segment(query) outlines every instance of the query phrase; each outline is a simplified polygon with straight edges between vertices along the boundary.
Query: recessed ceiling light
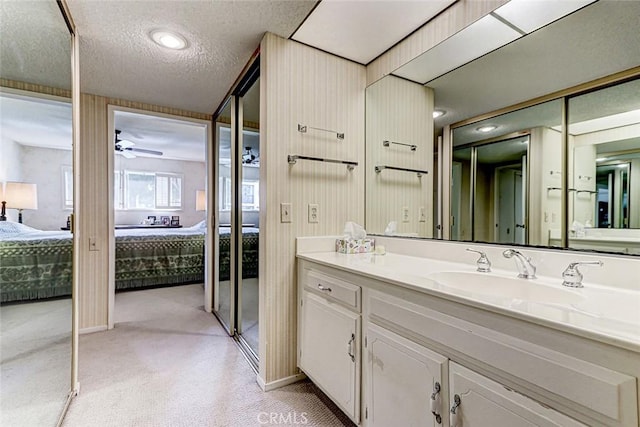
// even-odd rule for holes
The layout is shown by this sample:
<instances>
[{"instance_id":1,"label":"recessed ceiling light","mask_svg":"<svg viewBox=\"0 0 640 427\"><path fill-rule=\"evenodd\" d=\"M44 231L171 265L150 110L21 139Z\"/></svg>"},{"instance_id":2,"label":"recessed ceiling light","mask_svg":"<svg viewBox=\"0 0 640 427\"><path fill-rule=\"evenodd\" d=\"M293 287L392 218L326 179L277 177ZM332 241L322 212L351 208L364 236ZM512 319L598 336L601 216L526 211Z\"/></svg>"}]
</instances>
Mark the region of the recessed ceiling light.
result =
<instances>
[{"instance_id":1,"label":"recessed ceiling light","mask_svg":"<svg viewBox=\"0 0 640 427\"><path fill-rule=\"evenodd\" d=\"M476 129L477 131L485 133L495 130L498 127L494 125L485 125L477 128Z\"/></svg>"},{"instance_id":2,"label":"recessed ceiling light","mask_svg":"<svg viewBox=\"0 0 640 427\"><path fill-rule=\"evenodd\" d=\"M183 49L187 46L187 42L185 38L178 34L165 30L155 30L150 33L150 36L154 42L161 46L172 49L177 50Z\"/></svg>"},{"instance_id":3,"label":"recessed ceiling light","mask_svg":"<svg viewBox=\"0 0 640 427\"><path fill-rule=\"evenodd\" d=\"M433 119L443 116L446 112L443 110L434 110L433 113Z\"/></svg>"}]
</instances>

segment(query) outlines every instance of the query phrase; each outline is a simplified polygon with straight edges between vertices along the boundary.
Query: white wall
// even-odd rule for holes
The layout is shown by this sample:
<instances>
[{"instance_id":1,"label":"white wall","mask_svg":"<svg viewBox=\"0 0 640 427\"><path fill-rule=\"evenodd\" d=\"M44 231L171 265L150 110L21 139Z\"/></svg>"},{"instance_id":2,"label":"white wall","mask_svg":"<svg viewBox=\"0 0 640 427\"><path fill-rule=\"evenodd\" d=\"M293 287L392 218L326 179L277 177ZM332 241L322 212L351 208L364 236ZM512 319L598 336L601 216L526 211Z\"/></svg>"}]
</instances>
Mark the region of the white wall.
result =
<instances>
[{"instance_id":1,"label":"white wall","mask_svg":"<svg viewBox=\"0 0 640 427\"><path fill-rule=\"evenodd\" d=\"M115 210L115 224L138 224L150 215L155 215L159 220L159 216L180 216L180 224L184 226L191 226L205 219L205 211L195 211L196 190L204 190L206 182L206 167L204 161L200 162L162 159L143 157L128 159L116 154L114 165L116 170L126 170L150 172L163 172L181 174L183 178L183 208L178 210L139 210L133 211Z\"/></svg>"},{"instance_id":2,"label":"white wall","mask_svg":"<svg viewBox=\"0 0 640 427\"><path fill-rule=\"evenodd\" d=\"M3 137L1 140L0 159L0 183L3 183L7 181L22 181L22 166L20 160L21 146L14 141ZM10 209L6 211L7 220L12 221L17 221L18 214L16 210Z\"/></svg>"},{"instance_id":3,"label":"white wall","mask_svg":"<svg viewBox=\"0 0 640 427\"><path fill-rule=\"evenodd\" d=\"M20 163L22 167L22 181L37 184L38 198L38 210L23 210L23 223L32 227L43 230L58 230L66 225L67 216L71 214L71 209L64 209L63 202L63 166L72 166L72 151L68 150L22 146L20 154Z\"/></svg>"},{"instance_id":4,"label":"white wall","mask_svg":"<svg viewBox=\"0 0 640 427\"><path fill-rule=\"evenodd\" d=\"M296 236L333 235L342 232L345 221L355 221L362 224L364 220L365 100L366 73L364 66L268 33L260 45L260 95L261 187L259 308L260 334L260 357L259 376L268 388L272 383L297 375L296 328L297 319L295 241ZM359 162L353 171L348 171L345 165L299 160L294 166L287 163L288 154L294 154ZM297 132L298 124L344 132L344 140L338 140L335 134L310 130L306 133ZM307 219L307 210L310 203L319 205L319 222L310 224ZM291 203L291 222L280 222L280 203Z\"/></svg>"}]
</instances>

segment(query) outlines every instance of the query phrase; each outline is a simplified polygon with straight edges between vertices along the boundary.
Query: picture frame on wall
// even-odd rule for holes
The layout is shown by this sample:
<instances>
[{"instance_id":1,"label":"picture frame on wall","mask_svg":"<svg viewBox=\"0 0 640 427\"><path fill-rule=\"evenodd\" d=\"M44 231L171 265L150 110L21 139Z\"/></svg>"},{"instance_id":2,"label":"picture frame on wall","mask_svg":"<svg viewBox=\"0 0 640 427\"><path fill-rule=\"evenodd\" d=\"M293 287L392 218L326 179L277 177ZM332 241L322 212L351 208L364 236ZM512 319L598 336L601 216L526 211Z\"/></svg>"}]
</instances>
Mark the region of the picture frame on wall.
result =
<instances>
[{"instance_id":1,"label":"picture frame on wall","mask_svg":"<svg viewBox=\"0 0 640 427\"><path fill-rule=\"evenodd\" d=\"M172 216L171 217L171 225L180 225L179 224L180 217L176 215ZM174 223L175 220L175 224Z\"/></svg>"},{"instance_id":2,"label":"picture frame on wall","mask_svg":"<svg viewBox=\"0 0 640 427\"><path fill-rule=\"evenodd\" d=\"M170 225L170 220L169 216L161 216L160 219L161 224L164 225Z\"/></svg>"}]
</instances>

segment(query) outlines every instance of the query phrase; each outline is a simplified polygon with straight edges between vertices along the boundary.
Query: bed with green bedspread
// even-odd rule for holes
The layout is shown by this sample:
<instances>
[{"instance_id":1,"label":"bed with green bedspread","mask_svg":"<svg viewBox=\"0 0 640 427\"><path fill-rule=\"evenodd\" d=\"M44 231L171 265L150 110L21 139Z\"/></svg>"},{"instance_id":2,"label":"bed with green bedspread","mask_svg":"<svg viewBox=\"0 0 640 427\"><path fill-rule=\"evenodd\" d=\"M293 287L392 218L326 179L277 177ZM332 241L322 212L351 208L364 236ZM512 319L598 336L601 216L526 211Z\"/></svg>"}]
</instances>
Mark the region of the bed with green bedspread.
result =
<instances>
[{"instance_id":1,"label":"bed with green bedspread","mask_svg":"<svg viewBox=\"0 0 640 427\"><path fill-rule=\"evenodd\" d=\"M204 232L187 228L158 231L116 230L116 260L115 271L116 291L161 286L204 282ZM66 296L71 295L72 259L71 235L67 233L38 231L17 235L0 235L0 299L1 303ZM243 278L258 277L258 229L243 235ZM230 273L229 259L230 237L221 230L219 247L220 265L220 280L228 280Z\"/></svg>"}]
</instances>

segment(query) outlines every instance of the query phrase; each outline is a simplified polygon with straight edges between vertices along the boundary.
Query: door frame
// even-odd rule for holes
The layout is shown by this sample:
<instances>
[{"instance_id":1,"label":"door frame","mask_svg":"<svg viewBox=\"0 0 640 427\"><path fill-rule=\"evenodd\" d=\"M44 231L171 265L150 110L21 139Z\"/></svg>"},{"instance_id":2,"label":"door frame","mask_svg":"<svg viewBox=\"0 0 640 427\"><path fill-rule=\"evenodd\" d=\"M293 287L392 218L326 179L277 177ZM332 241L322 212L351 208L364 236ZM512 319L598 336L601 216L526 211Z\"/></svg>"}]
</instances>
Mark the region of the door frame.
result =
<instances>
[{"instance_id":1,"label":"door frame","mask_svg":"<svg viewBox=\"0 0 640 427\"><path fill-rule=\"evenodd\" d=\"M107 156L108 186L108 228L109 232L108 247L109 252L107 314L108 329L113 329L115 322L115 248L115 218L114 195L114 182L115 150L111 150L111 154ZM205 127L205 195L212 186L212 154L211 150L212 130L212 121L200 119L120 106L113 104L108 104L108 133L107 140L111 141L115 131L114 117L116 112L128 112L194 123ZM204 262L205 266L204 289L204 309L207 313L211 311L213 277L213 267L211 263L213 247L212 224L214 220L214 213L210 197L206 197L206 229L204 243L205 247Z\"/></svg>"}]
</instances>

